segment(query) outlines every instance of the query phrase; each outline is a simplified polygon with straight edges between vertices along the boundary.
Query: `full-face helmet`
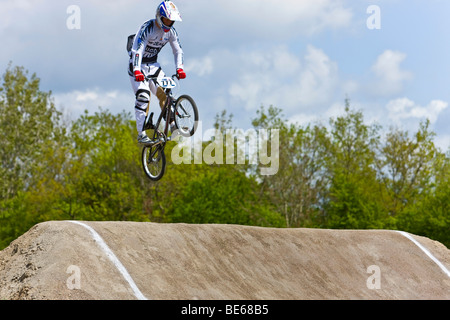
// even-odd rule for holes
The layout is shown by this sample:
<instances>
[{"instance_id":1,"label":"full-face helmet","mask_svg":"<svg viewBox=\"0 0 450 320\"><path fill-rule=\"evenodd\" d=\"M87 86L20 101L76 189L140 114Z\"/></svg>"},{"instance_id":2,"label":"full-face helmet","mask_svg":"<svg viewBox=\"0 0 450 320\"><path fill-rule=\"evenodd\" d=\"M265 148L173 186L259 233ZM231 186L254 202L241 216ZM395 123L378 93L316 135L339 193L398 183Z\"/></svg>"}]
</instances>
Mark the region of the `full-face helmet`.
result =
<instances>
[{"instance_id":1,"label":"full-face helmet","mask_svg":"<svg viewBox=\"0 0 450 320\"><path fill-rule=\"evenodd\" d=\"M176 20L177 21L182 21L181 15L178 9L172 1L164 1L157 7L156 16L156 20L158 24L164 31L165 32L169 32Z\"/></svg>"}]
</instances>

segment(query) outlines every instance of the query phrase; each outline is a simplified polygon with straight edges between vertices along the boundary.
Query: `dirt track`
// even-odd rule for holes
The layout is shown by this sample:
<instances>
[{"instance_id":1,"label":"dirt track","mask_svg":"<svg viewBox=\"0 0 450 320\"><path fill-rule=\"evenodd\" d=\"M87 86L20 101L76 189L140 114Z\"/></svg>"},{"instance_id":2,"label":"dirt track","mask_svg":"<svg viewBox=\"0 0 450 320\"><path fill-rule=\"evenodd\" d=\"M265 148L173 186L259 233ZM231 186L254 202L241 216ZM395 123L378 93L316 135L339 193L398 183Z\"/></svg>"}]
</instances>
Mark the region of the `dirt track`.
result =
<instances>
[{"instance_id":1,"label":"dirt track","mask_svg":"<svg viewBox=\"0 0 450 320\"><path fill-rule=\"evenodd\" d=\"M443 266L444 270L409 239L395 231L359 231L300 229L278 229L223 225L200 225L117 222L84 222L97 232L126 270L139 291L148 299L188 299L217 300L302 299L450 299L450 276L444 272L450 269L450 250L441 244L423 237L414 236ZM0 299L135 299L139 297L93 235L85 226L68 222L49 222L37 225L0 253ZM80 271L79 283L80 289L70 289L67 280L74 275L74 267ZM379 273L367 273L370 266L378 267ZM378 290L369 286L377 283L381 286ZM378 276L379 282L367 279Z\"/></svg>"}]
</instances>

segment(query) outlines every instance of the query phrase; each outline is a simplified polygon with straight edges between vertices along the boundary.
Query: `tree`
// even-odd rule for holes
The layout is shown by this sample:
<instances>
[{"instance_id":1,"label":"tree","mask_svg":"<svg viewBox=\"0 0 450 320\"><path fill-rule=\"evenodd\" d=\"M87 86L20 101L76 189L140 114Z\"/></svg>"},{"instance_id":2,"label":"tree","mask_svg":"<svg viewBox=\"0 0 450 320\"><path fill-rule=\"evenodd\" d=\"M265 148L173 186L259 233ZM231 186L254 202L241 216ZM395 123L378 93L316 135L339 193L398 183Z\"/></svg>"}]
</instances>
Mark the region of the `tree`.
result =
<instances>
[{"instance_id":1,"label":"tree","mask_svg":"<svg viewBox=\"0 0 450 320\"><path fill-rule=\"evenodd\" d=\"M409 137L408 132L397 130L389 132L387 135L385 144L381 149L377 165L380 178L384 185L383 202L390 215L395 216L401 213L406 207L415 203L430 190L433 174L433 166L438 153L433 141L434 133L429 130L429 120L421 124L419 129L412 139Z\"/></svg>"},{"instance_id":2,"label":"tree","mask_svg":"<svg viewBox=\"0 0 450 320\"><path fill-rule=\"evenodd\" d=\"M429 175L428 182L425 189L419 188L420 190L413 200L405 205L396 217L398 229L405 230L412 233L425 236L434 239L443 243L450 248L450 156L438 152L433 159L431 167L428 167Z\"/></svg>"},{"instance_id":3,"label":"tree","mask_svg":"<svg viewBox=\"0 0 450 320\"><path fill-rule=\"evenodd\" d=\"M450 159L449 155L445 156L441 154L435 163L435 186L431 190L431 195L424 200L419 212L423 215L423 226L418 225L418 228L411 228L411 232L415 232L444 243L450 249L450 164Z\"/></svg>"},{"instance_id":4,"label":"tree","mask_svg":"<svg viewBox=\"0 0 450 320\"><path fill-rule=\"evenodd\" d=\"M28 77L28 72L22 67L12 67L11 62L3 76L3 83L0 89L0 172L1 177L0 184L0 238L8 241L13 239L35 223L35 218L32 213L26 211L26 200L28 196L27 192L34 189L42 178L51 172L53 164L45 161L48 154L64 142L65 129L60 126L60 114L56 109L51 97L51 92L44 92L40 90L40 79L34 74Z\"/></svg>"},{"instance_id":5,"label":"tree","mask_svg":"<svg viewBox=\"0 0 450 320\"><path fill-rule=\"evenodd\" d=\"M51 98L51 92L43 92L39 90L40 80L34 73L30 78L23 67L12 68L11 63L3 76L3 84L0 88L0 157L1 161L0 170L2 177L0 188L0 199L10 199L20 191L26 190L31 187L36 179L35 172L40 166L43 153L58 144L64 129L59 127L60 114L56 109Z\"/></svg>"},{"instance_id":6,"label":"tree","mask_svg":"<svg viewBox=\"0 0 450 320\"><path fill-rule=\"evenodd\" d=\"M130 115L124 112L116 115L112 114L108 111L102 109L90 116L86 111L73 125L71 129L70 138L73 144L70 151L71 155L66 168L72 172L65 182L67 190L72 190L64 202L78 206L74 218L94 220L149 220L143 209L143 194L141 186L144 180L141 169L140 158L140 150L133 138L134 134L134 129L129 119ZM75 213L72 208L70 212Z\"/></svg>"},{"instance_id":7,"label":"tree","mask_svg":"<svg viewBox=\"0 0 450 320\"><path fill-rule=\"evenodd\" d=\"M330 121L332 127L331 138L327 167L328 173L331 179L328 198L325 205L326 214L325 219L325 226L331 228L356 228L360 229L371 228L381 228L383 224L383 213L379 199L380 187L377 179L375 167L375 152L379 139L378 131L379 127L375 125L367 126L364 122L362 111L351 111L348 98L346 104L346 114Z\"/></svg>"},{"instance_id":8,"label":"tree","mask_svg":"<svg viewBox=\"0 0 450 320\"><path fill-rule=\"evenodd\" d=\"M280 138L279 147L279 170L275 175L261 176L258 170L254 170L261 187L260 198L268 197L278 212L284 218L286 227L307 227L315 225L321 214L321 202L328 184L328 178L324 173L324 162L329 141L326 128L318 125L302 127L295 124L287 125L286 121L282 119L281 110L270 106L266 112L264 107L257 111L257 118L253 119L253 126L257 129L278 129Z\"/></svg>"},{"instance_id":9,"label":"tree","mask_svg":"<svg viewBox=\"0 0 450 320\"><path fill-rule=\"evenodd\" d=\"M173 203L168 214L169 222L198 223L214 223L229 224L252 225L276 227L282 226L283 221L279 215L271 209L267 202L260 202L257 193L257 185L256 181L247 177L244 173L234 169L233 166L227 165L214 166L198 165L198 167L203 166L203 171L199 167L196 176L186 182L179 195L173 199Z\"/></svg>"}]
</instances>

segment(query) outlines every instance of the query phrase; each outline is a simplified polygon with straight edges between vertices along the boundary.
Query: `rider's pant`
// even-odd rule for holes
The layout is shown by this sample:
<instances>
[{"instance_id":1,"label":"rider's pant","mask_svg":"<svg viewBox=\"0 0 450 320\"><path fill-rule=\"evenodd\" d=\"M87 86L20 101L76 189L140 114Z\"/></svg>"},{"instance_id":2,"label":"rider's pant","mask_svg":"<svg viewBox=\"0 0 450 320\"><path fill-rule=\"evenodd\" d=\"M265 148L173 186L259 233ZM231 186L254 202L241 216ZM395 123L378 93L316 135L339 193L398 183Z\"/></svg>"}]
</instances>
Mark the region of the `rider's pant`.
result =
<instances>
[{"instance_id":1,"label":"rider's pant","mask_svg":"<svg viewBox=\"0 0 450 320\"><path fill-rule=\"evenodd\" d=\"M135 106L136 125L138 133L142 132L144 127L150 104L150 99L151 93L155 95L158 98L161 109L162 109L167 98L165 93L163 89L156 84L156 81L151 80L147 81L141 82L136 81L130 66L129 72L131 85L136 97ZM150 64L142 64L142 68L141 71L146 77L151 76L164 77L165 75L161 68L159 63L154 63Z\"/></svg>"}]
</instances>

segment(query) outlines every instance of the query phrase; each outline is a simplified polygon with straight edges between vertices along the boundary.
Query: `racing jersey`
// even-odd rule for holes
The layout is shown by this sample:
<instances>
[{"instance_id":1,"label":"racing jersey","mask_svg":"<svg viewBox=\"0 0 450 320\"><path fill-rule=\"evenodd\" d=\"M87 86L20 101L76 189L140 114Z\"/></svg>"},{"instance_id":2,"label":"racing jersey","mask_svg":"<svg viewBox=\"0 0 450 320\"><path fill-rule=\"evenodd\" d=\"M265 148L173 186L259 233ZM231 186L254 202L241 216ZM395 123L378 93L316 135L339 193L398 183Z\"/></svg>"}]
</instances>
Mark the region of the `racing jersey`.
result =
<instances>
[{"instance_id":1,"label":"racing jersey","mask_svg":"<svg viewBox=\"0 0 450 320\"><path fill-rule=\"evenodd\" d=\"M142 63L156 63L157 61L158 55L162 48L169 42L172 48L175 59L175 65L177 69L184 69L183 64L183 53L176 30L172 27L170 31L166 33L162 29L157 26L155 18L147 21L141 26L134 39L130 54L130 62L132 65L133 72L137 70L140 71Z\"/></svg>"}]
</instances>

